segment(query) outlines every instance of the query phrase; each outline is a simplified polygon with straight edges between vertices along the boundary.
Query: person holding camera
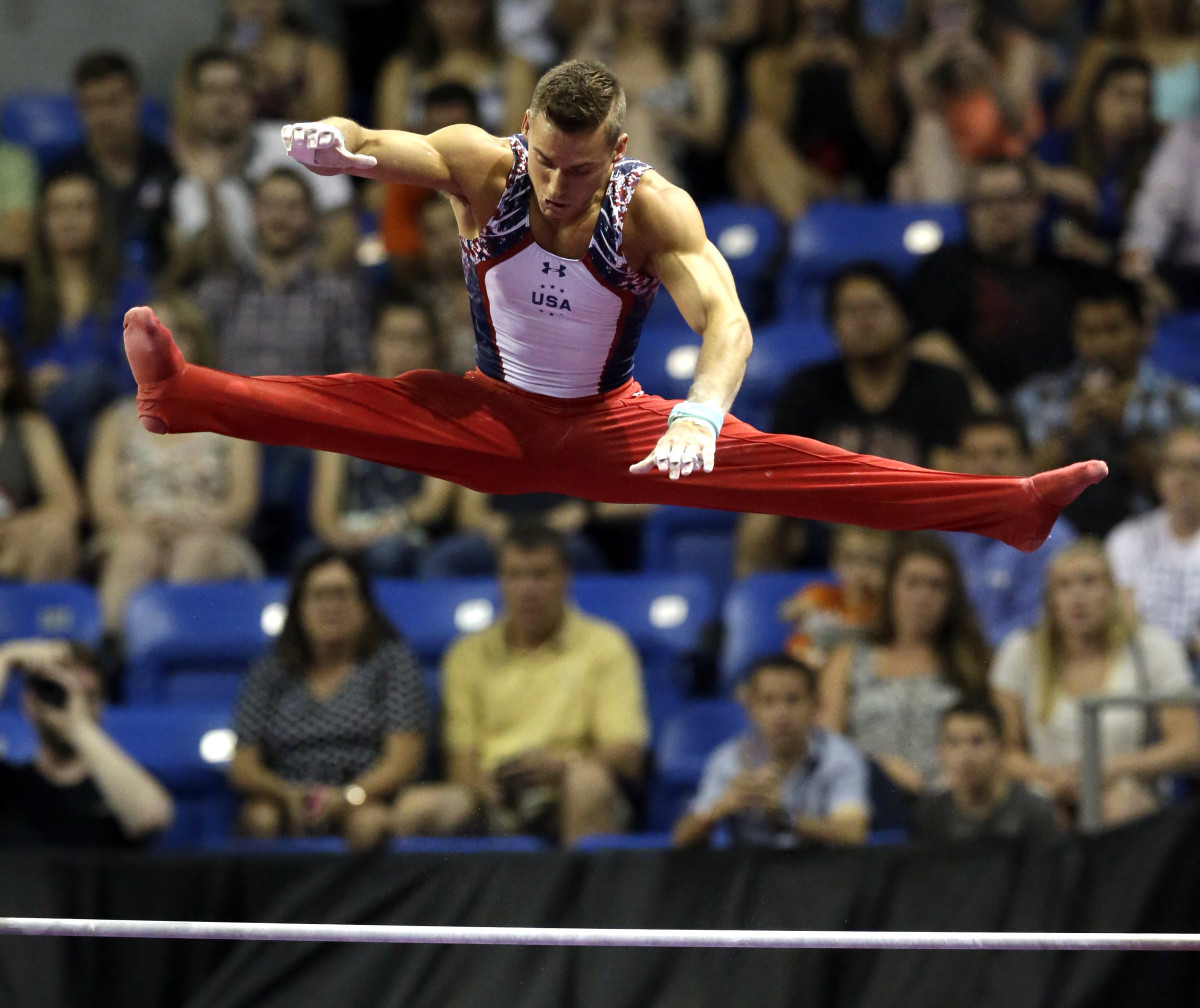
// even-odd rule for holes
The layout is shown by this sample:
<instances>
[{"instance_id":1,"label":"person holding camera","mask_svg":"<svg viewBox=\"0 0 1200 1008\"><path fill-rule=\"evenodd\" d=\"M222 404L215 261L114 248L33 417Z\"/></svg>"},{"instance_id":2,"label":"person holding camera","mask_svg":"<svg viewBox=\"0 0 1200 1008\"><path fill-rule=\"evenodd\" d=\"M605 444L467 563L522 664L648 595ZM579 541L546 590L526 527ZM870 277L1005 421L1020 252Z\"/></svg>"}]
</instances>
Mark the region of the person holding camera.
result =
<instances>
[{"instance_id":1,"label":"person holding camera","mask_svg":"<svg viewBox=\"0 0 1200 1008\"><path fill-rule=\"evenodd\" d=\"M172 798L164 787L121 748L99 723L106 690L97 657L85 644L59 640L23 639L0 645L0 695L10 674L22 679L21 709L34 728L38 743L30 763L19 765L0 761L0 846L124 847L137 845L169 826L175 814Z\"/></svg>"}]
</instances>

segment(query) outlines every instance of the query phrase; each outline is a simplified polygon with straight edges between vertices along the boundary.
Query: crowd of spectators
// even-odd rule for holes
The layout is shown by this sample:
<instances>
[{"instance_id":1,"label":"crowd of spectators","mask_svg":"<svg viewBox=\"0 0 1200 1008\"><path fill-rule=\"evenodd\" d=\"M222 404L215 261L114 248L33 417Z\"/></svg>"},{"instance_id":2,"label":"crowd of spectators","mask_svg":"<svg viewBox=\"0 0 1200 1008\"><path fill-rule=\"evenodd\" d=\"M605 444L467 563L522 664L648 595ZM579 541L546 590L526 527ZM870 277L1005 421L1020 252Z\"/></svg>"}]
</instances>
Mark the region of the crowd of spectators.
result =
<instances>
[{"instance_id":1,"label":"crowd of spectators","mask_svg":"<svg viewBox=\"0 0 1200 1008\"><path fill-rule=\"evenodd\" d=\"M97 727L104 692L119 696L125 603L142 584L291 575L288 617L274 649L246 675L230 781L243 800L237 829L248 837L334 833L363 848L392 835L535 832L564 841L632 828L642 813L654 739L635 650L622 632L569 604L569 571L638 570L637 531L649 512L539 494L496 498L362 460L195 435L154 439L138 427L120 337L123 310L151 302L192 359L245 375L469 369L475 346L451 204L410 187L307 174L285 155L278 126L334 114L423 133L462 120L513 133L539 73L560 58L604 59L628 89L630 149L698 199L765 206L788 228L822 200L961 205L965 230L903 275L876 261L852 262L827 282L823 309L836 355L779 378L769 428L911 463L992 476L1020 476L1080 459L1104 458L1111 475L1070 507L1044 547L1029 555L967 533L895 535L759 515L741 515L731 536L731 577L811 567L829 576L784 602L790 636L746 671L738 691L747 730L715 751L673 833L676 843L864 843L870 828L895 823L930 841L990 834L1048 837L1074 825L1079 799L1078 700L1095 692L1175 691L1192 683L1200 633L1200 387L1150 360L1162 320L1200 307L1200 5L1190 0L546 0L436 0L389 4L386 40L356 8L345 25L352 50L310 30L284 0L225 0L217 36L179 52L172 95L145 96L130 53L82 51L70 82L84 141L55 155L0 142L0 578L25 582L85 579L100 596L105 634L100 655L37 641L6 645L0 674L26 666L25 709L41 739L36 758L0 800L0 836L62 838L52 824L20 819L11 796L58 788L60 813L87 818L78 836L134 842L170 821L171 799ZM493 627L459 641L445 654L435 698L406 644L372 598L374 577L497 576L504 610ZM1112 823L1159 807L1171 776L1200 769L1200 726L1193 708L1105 713L1104 818ZM754 323L787 325L765 305L786 303L778 289L746 300ZM28 684L45 679L67 693L56 705ZM165 127L144 114L155 100L169 109Z\"/></svg>"}]
</instances>

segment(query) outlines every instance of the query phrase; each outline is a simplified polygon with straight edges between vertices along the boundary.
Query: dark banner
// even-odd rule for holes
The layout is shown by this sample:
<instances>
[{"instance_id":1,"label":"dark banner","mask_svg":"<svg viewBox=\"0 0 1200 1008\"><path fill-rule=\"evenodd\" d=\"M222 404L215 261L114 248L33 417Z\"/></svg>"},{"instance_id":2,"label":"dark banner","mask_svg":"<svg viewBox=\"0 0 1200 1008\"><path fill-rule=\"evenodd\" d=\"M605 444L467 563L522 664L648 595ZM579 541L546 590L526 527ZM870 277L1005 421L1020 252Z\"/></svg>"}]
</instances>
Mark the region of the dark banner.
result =
<instances>
[{"instance_id":1,"label":"dark banner","mask_svg":"<svg viewBox=\"0 0 1200 1008\"><path fill-rule=\"evenodd\" d=\"M9 854L0 857L0 915L369 923L684 928L1200 932L1200 808L1180 808L1101 836L1044 848L987 844L936 851L893 848L792 853L619 851L591 854L216 856ZM0 938L0 1006L7 1008L711 1008L1093 1008L1194 1008L1200 1000L1200 953L881 952L570 949L28 938Z\"/></svg>"}]
</instances>

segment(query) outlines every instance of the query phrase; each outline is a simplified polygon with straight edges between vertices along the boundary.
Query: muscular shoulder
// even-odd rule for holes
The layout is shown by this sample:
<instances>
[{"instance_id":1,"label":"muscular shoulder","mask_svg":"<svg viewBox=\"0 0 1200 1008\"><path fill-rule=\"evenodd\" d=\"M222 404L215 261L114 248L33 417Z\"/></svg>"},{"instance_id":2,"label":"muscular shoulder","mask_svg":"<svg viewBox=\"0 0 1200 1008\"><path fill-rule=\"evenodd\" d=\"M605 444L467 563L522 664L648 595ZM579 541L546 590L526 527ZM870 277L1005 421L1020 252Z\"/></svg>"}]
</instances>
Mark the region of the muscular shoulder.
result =
<instances>
[{"instance_id":1,"label":"muscular shoulder","mask_svg":"<svg viewBox=\"0 0 1200 1008\"><path fill-rule=\"evenodd\" d=\"M654 256L670 252L700 251L706 240L703 221L695 202L686 191L668 181L656 171L650 170L643 176L630 203L624 231L625 256L630 262L651 261Z\"/></svg>"},{"instance_id":2,"label":"muscular shoulder","mask_svg":"<svg viewBox=\"0 0 1200 1008\"><path fill-rule=\"evenodd\" d=\"M429 135L428 142L441 155L465 198L475 207L477 203L498 195L498 191L502 190L513 163L513 152L508 138L495 136L476 126L468 124L454 124Z\"/></svg>"}]
</instances>

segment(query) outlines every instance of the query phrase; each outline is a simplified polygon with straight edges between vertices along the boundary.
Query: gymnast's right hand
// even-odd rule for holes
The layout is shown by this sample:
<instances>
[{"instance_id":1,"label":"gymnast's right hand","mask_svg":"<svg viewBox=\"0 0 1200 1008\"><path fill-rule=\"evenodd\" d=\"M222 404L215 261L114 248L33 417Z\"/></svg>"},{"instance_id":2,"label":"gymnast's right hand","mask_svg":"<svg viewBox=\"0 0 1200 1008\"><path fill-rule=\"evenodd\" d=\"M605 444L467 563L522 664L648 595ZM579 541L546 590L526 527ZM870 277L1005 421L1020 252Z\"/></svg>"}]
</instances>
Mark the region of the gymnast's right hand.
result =
<instances>
[{"instance_id":1,"label":"gymnast's right hand","mask_svg":"<svg viewBox=\"0 0 1200 1008\"><path fill-rule=\"evenodd\" d=\"M289 156L316 174L328 176L368 170L375 167L377 162L372 156L353 153L347 148L345 137L340 129L325 122L300 122L284 125L281 129L282 140Z\"/></svg>"}]
</instances>

